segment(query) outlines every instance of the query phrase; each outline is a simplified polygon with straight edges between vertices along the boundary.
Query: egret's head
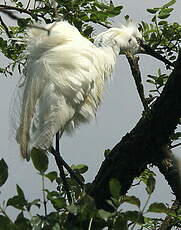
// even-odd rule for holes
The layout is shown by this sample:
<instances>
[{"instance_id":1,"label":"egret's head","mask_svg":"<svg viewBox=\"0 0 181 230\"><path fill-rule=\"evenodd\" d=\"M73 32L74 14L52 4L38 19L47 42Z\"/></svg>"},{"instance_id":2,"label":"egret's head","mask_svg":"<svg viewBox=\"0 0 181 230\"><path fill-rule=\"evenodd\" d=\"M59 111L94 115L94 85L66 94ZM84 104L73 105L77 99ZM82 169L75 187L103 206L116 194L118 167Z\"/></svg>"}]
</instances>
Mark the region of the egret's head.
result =
<instances>
[{"instance_id":1,"label":"egret's head","mask_svg":"<svg viewBox=\"0 0 181 230\"><path fill-rule=\"evenodd\" d=\"M140 52L140 46L138 41L143 39L142 36L142 34L140 33L136 24L132 22L129 22L126 26L122 25L121 28L111 28L104 32L98 35L95 40L95 44L100 47L110 46L116 51L121 54L123 54L127 51L130 51L135 54Z\"/></svg>"}]
</instances>

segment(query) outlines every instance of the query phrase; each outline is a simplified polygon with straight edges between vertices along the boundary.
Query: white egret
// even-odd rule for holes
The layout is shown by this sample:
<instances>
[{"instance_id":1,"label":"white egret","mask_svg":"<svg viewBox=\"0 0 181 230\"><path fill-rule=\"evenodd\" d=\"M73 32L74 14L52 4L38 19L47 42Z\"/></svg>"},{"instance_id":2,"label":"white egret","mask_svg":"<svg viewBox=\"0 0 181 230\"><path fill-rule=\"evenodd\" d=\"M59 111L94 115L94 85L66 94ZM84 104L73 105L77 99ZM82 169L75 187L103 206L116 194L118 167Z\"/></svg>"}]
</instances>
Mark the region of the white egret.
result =
<instances>
[{"instance_id":1,"label":"white egret","mask_svg":"<svg viewBox=\"0 0 181 230\"><path fill-rule=\"evenodd\" d=\"M16 139L19 144L22 157L29 160L30 154L33 147L48 150L52 144L53 139L58 130L61 135L64 131L70 133L82 123L89 122L91 118L94 118L101 101L105 85L105 81L111 76L114 68L117 56L124 53L129 50L134 54L140 52L140 47L138 39L142 40L142 36L137 27L134 23L129 23L125 26L118 28L111 28L106 31L99 34L93 43L81 35L79 31L73 26L66 22L62 21L50 24L45 26L44 30L36 28L30 30L27 46L27 63L24 72L24 78L23 83L18 87L22 91L20 115L20 119L17 129ZM46 30L50 30L48 34Z\"/></svg>"}]
</instances>

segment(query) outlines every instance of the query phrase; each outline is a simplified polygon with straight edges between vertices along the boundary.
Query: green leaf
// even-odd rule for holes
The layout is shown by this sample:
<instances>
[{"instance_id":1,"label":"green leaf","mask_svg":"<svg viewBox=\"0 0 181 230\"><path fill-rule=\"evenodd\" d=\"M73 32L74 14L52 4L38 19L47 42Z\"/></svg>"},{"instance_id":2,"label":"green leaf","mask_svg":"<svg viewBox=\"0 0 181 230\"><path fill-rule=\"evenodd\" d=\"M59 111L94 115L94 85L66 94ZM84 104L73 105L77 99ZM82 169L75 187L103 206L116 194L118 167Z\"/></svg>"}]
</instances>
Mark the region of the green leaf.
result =
<instances>
[{"instance_id":1,"label":"green leaf","mask_svg":"<svg viewBox=\"0 0 181 230\"><path fill-rule=\"evenodd\" d=\"M66 209L71 213L75 215L77 215L78 211L78 206L76 205L72 205L74 204L67 206Z\"/></svg>"},{"instance_id":2,"label":"green leaf","mask_svg":"<svg viewBox=\"0 0 181 230\"><path fill-rule=\"evenodd\" d=\"M8 167L6 163L3 158L0 160L0 186L2 186L6 181L8 177Z\"/></svg>"},{"instance_id":3,"label":"green leaf","mask_svg":"<svg viewBox=\"0 0 181 230\"><path fill-rule=\"evenodd\" d=\"M116 6L118 7L114 7L113 13L114 11L114 16L119 15L120 14L122 9L123 9L123 6Z\"/></svg>"},{"instance_id":4,"label":"green leaf","mask_svg":"<svg viewBox=\"0 0 181 230\"><path fill-rule=\"evenodd\" d=\"M26 207L27 201L26 200L19 196L15 196L11 198L7 201L7 206L11 206L17 209L24 210L25 210L25 205Z\"/></svg>"},{"instance_id":5,"label":"green leaf","mask_svg":"<svg viewBox=\"0 0 181 230\"><path fill-rule=\"evenodd\" d=\"M17 192L19 197L22 197L20 198L25 199L24 193L22 189L21 189L19 185L16 185Z\"/></svg>"},{"instance_id":6,"label":"green leaf","mask_svg":"<svg viewBox=\"0 0 181 230\"><path fill-rule=\"evenodd\" d=\"M2 50L5 49L3 48L7 46L7 41L5 40L1 37L0 38L0 49Z\"/></svg>"},{"instance_id":7,"label":"green leaf","mask_svg":"<svg viewBox=\"0 0 181 230\"><path fill-rule=\"evenodd\" d=\"M148 181L150 177L154 177L155 175L155 173L149 169L145 169L144 172L142 172L140 176L139 177L139 178L143 183L147 185Z\"/></svg>"},{"instance_id":8,"label":"green leaf","mask_svg":"<svg viewBox=\"0 0 181 230\"><path fill-rule=\"evenodd\" d=\"M115 178L112 178L109 182L109 187L111 194L113 198L118 199L120 195L121 186L119 181Z\"/></svg>"},{"instance_id":9,"label":"green leaf","mask_svg":"<svg viewBox=\"0 0 181 230\"><path fill-rule=\"evenodd\" d=\"M27 203L26 207L28 211L30 211L32 206L35 206L39 208L41 207L40 203L40 199L36 199L32 201Z\"/></svg>"},{"instance_id":10,"label":"green leaf","mask_svg":"<svg viewBox=\"0 0 181 230\"><path fill-rule=\"evenodd\" d=\"M89 26L87 26L85 30L83 32L84 35L88 37L89 36L90 36L93 31L93 27Z\"/></svg>"},{"instance_id":11,"label":"green leaf","mask_svg":"<svg viewBox=\"0 0 181 230\"><path fill-rule=\"evenodd\" d=\"M52 230L60 230L63 229L59 227L61 226L57 223L53 226Z\"/></svg>"},{"instance_id":12,"label":"green leaf","mask_svg":"<svg viewBox=\"0 0 181 230\"><path fill-rule=\"evenodd\" d=\"M23 212L20 212L20 213L17 217L15 221L15 224L16 228L14 229L22 230L26 230L24 229L29 230L30 230L32 229L29 219L25 218Z\"/></svg>"},{"instance_id":13,"label":"green leaf","mask_svg":"<svg viewBox=\"0 0 181 230\"><path fill-rule=\"evenodd\" d=\"M169 7L176 3L176 0L172 0L170 1L164 5L162 6L165 7Z\"/></svg>"},{"instance_id":14,"label":"green leaf","mask_svg":"<svg viewBox=\"0 0 181 230\"><path fill-rule=\"evenodd\" d=\"M144 224L144 218L142 214L140 212L136 211L128 211L126 212L125 213L125 217L126 219L135 223L142 224Z\"/></svg>"},{"instance_id":15,"label":"green leaf","mask_svg":"<svg viewBox=\"0 0 181 230\"><path fill-rule=\"evenodd\" d=\"M157 20L156 14L152 19L151 21L154 22L158 21Z\"/></svg>"},{"instance_id":16,"label":"green leaf","mask_svg":"<svg viewBox=\"0 0 181 230\"><path fill-rule=\"evenodd\" d=\"M65 198L61 197L60 198L52 199L51 202L54 208L57 210L61 209L66 207L66 202Z\"/></svg>"},{"instance_id":17,"label":"green leaf","mask_svg":"<svg viewBox=\"0 0 181 230\"><path fill-rule=\"evenodd\" d=\"M31 153L31 157L34 167L41 173L43 173L47 170L49 161L46 153L44 150L40 150L40 149L33 148L33 149Z\"/></svg>"},{"instance_id":18,"label":"green leaf","mask_svg":"<svg viewBox=\"0 0 181 230\"><path fill-rule=\"evenodd\" d=\"M167 25L169 23L166 21L161 21L157 24L160 25Z\"/></svg>"},{"instance_id":19,"label":"green leaf","mask_svg":"<svg viewBox=\"0 0 181 230\"><path fill-rule=\"evenodd\" d=\"M125 203L124 202L135 205L138 207L140 207L140 201L137 197L133 196L129 196L123 195L125 196L121 196L121 203Z\"/></svg>"},{"instance_id":20,"label":"green leaf","mask_svg":"<svg viewBox=\"0 0 181 230\"><path fill-rule=\"evenodd\" d=\"M51 171L53 172L50 172L44 176L46 177L52 182L58 178L58 175L56 171Z\"/></svg>"},{"instance_id":21,"label":"green leaf","mask_svg":"<svg viewBox=\"0 0 181 230\"><path fill-rule=\"evenodd\" d=\"M31 224L34 230L41 230L42 228L41 229L42 221L40 217L41 216L33 216L30 222L31 222Z\"/></svg>"},{"instance_id":22,"label":"green leaf","mask_svg":"<svg viewBox=\"0 0 181 230\"><path fill-rule=\"evenodd\" d=\"M158 18L163 19L165 19L169 17L170 15L170 13L160 12L158 16Z\"/></svg>"},{"instance_id":23,"label":"green leaf","mask_svg":"<svg viewBox=\"0 0 181 230\"><path fill-rule=\"evenodd\" d=\"M11 198L7 201L7 206L12 206L16 208L16 209L25 210L25 205L26 207L28 203L26 199L25 198L24 193L21 188L17 185L16 186L16 187L18 195L15 196Z\"/></svg>"},{"instance_id":24,"label":"green leaf","mask_svg":"<svg viewBox=\"0 0 181 230\"><path fill-rule=\"evenodd\" d=\"M148 209L148 212L163 213L168 213L169 209L162 203L154 203L150 205Z\"/></svg>"},{"instance_id":25,"label":"green leaf","mask_svg":"<svg viewBox=\"0 0 181 230\"><path fill-rule=\"evenodd\" d=\"M181 132L175 132L175 133L170 136L170 137L172 140L176 140L181 138Z\"/></svg>"},{"instance_id":26,"label":"green leaf","mask_svg":"<svg viewBox=\"0 0 181 230\"><path fill-rule=\"evenodd\" d=\"M88 166L83 164L78 164L80 165L73 165L71 166L72 170L79 172L81 174L85 174L83 173L87 172L88 168Z\"/></svg>"},{"instance_id":27,"label":"green leaf","mask_svg":"<svg viewBox=\"0 0 181 230\"><path fill-rule=\"evenodd\" d=\"M163 13L170 13L175 9L171 8L164 8L160 11Z\"/></svg>"},{"instance_id":28,"label":"green leaf","mask_svg":"<svg viewBox=\"0 0 181 230\"><path fill-rule=\"evenodd\" d=\"M149 79L147 80L145 81L152 84L155 84L155 81Z\"/></svg>"},{"instance_id":29,"label":"green leaf","mask_svg":"<svg viewBox=\"0 0 181 230\"><path fill-rule=\"evenodd\" d=\"M155 184L156 182L154 177L152 176L150 176L147 181L147 183L146 190L149 195L153 193L155 188Z\"/></svg>"},{"instance_id":30,"label":"green leaf","mask_svg":"<svg viewBox=\"0 0 181 230\"><path fill-rule=\"evenodd\" d=\"M65 207L66 205L66 201L64 197L60 197L60 194L58 192L54 191L50 192L47 190L45 191L49 194L47 194L47 199L50 200L55 209L59 210L60 209Z\"/></svg>"},{"instance_id":31,"label":"green leaf","mask_svg":"<svg viewBox=\"0 0 181 230\"><path fill-rule=\"evenodd\" d=\"M98 212L99 216L106 221L106 220L112 216L113 216L113 213L106 211L102 209L101 208Z\"/></svg>"},{"instance_id":32,"label":"green leaf","mask_svg":"<svg viewBox=\"0 0 181 230\"><path fill-rule=\"evenodd\" d=\"M152 9L146 9L147 11L148 12L152 14L156 14L154 13L158 12L159 8L154 8Z\"/></svg>"}]
</instances>

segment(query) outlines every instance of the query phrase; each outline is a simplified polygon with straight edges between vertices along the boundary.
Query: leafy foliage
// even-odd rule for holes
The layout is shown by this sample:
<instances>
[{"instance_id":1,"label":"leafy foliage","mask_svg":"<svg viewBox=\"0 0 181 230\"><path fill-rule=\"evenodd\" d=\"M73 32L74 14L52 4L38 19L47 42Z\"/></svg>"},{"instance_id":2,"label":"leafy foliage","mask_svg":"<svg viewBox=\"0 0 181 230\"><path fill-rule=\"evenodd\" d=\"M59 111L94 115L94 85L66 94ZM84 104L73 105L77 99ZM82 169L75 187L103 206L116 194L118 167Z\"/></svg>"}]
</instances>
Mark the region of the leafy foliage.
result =
<instances>
[{"instance_id":1,"label":"leafy foliage","mask_svg":"<svg viewBox=\"0 0 181 230\"><path fill-rule=\"evenodd\" d=\"M46 193L45 200L36 199L30 202L25 197L23 190L18 185L16 186L17 194L7 200L3 207L0 204L0 229L9 229L14 230L18 229L39 230L48 230L77 229L81 230L90 227L93 229L102 229L106 227L110 229L122 229L128 230L132 226L137 225L143 228L144 227L151 230L154 225L160 226L162 220L153 219L145 216L150 212L159 213L164 213L173 217L173 221L177 226L181 218L181 210L177 210L177 213L173 212L168 206L162 203L154 203L150 205L146 212L145 210L151 195L154 191L154 187L150 181L155 181L153 179L155 175L153 172L147 169L138 179L142 181L146 186L146 190L148 194L148 199L142 208L141 201L136 196L120 196L119 193L121 188L119 182L114 179L110 179L110 191L112 194L112 198L109 203L115 207L114 212L109 212L101 209L97 209L93 199L85 193L73 179L67 177L69 183L71 194L74 194L73 204L69 204L67 201L64 189L50 191L44 188L43 189ZM46 215L39 214L31 215L27 217L34 205L39 208L44 206L44 202L51 205ZM56 172L52 171L43 176L58 186L62 186L62 182L59 180ZM10 206L19 212L15 220L11 220L8 216L6 211ZM121 206L125 203L127 203L134 206L132 210L124 211ZM45 156L41 155L41 160L43 160ZM78 169L81 166L77 166ZM75 164L73 167L76 168Z\"/></svg>"}]
</instances>

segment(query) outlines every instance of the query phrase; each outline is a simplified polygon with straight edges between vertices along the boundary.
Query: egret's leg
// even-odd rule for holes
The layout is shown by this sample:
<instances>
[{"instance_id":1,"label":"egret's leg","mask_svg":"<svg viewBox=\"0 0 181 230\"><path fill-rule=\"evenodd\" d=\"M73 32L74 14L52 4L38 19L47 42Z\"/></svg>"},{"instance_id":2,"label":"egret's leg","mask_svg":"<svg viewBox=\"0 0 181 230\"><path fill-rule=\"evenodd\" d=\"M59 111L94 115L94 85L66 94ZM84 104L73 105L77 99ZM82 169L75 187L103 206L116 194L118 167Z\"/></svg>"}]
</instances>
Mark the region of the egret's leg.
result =
<instances>
[{"instance_id":1,"label":"egret's leg","mask_svg":"<svg viewBox=\"0 0 181 230\"><path fill-rule=\"evenodd\" d=\"M72 202L72 200L71 195L69 189L69 187L67 183L65 173L63 168L63 164L61 161L58 165L57 160L59 159L57 158L59 154L60 157L60 147L59 138L60 140L59 136L59 132L57 132L56 135L56 146L57 156L53 155L55 156L55 159L60 171L60 176L62 180L63 184L63 186L67 195L67 197L70 205Z\"/></svg>"},{"instance_id":2,"label":"egret's leg","mask_svg":"<svg viewBox=\"0 0 181 230\"><path fill-rule=\"evenodd\" d=\"M84 188L84 183L81 181L80 180L73 171L70 167L63 159L59 153L60 152L58 152L51 146L49 150L51 154L52 153L54 155L57 165L60 171L60 165L63 165L69 173L72 178L83 188Z\"/></svg>"}]
</instances>

